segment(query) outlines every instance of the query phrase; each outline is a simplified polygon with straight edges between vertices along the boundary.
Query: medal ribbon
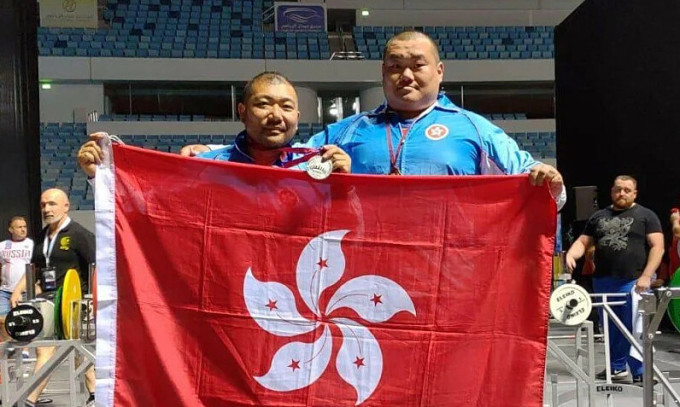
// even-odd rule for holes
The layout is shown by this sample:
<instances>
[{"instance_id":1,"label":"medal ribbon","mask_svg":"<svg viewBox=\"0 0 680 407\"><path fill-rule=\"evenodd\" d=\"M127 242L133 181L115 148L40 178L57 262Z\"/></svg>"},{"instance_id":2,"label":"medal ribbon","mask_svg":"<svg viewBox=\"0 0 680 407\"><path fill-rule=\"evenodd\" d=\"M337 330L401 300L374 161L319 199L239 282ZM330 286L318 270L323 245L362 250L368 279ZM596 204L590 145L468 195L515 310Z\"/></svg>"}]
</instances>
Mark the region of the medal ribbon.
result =
<instances>
[{"instance_id":1,"label":"medal ribbon","mask_svg":"<svg viewBox=\"0 0 680 407\"><path fill-rule=\"evenodd\" d=\"M391 124L386 120L386 134L389 151L390 159L390 175L402 175L397 165L397 162L403 146L409 131L410 127L403 129L399 123L398 125L401 132L401 137L395 154L392 141Z\"/></svg>"},{"instance_id":2,"label":"medal ribbon","mask_svg":"<svg viewBox=\"0 0 680 407\"><path fill-rule=\"evenodd\" d=\"M307 161L314 156L320 154L321 149L317 149L300 147L285 147L277 150L281 152L282 158L282 168L289 168L296 165ZM303 154L303 156L289 161L283 161L283 156L288 153L295 154Z\"/></svg>"}]
</instances>

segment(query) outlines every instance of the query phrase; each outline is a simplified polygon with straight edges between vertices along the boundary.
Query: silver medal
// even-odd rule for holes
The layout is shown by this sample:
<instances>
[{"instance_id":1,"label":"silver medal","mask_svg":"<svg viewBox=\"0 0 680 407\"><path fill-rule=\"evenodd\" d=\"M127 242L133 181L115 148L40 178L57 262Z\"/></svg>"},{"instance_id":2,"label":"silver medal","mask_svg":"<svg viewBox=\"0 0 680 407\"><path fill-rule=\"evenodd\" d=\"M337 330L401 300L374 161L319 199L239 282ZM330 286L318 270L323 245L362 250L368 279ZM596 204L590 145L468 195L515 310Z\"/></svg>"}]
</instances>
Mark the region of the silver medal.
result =
<instances>
[{"instance_id":1,"label":"silver medal","mask_svg":"<svg viewBox=\"0 0 680 407\"><path fill-rule=\"evenodd\" d=\"M313 178L318 180L322 180L327 178L331 173L333 169L332 161L328 160L323 162L320 155L316 155L311 158L307 163L307 173Z\"/></svg>"}]
</instances>

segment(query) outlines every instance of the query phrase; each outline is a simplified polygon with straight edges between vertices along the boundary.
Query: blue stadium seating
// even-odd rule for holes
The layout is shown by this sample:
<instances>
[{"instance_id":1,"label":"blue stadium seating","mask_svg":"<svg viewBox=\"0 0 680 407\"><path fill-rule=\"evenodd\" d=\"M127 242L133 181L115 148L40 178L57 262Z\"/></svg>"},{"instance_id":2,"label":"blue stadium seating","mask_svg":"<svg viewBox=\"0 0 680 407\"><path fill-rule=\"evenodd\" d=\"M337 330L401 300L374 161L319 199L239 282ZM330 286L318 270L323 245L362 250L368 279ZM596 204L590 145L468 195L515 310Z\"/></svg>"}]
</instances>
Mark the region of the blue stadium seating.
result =
<instances>
[{"instance_id":1,"label":"blue stadium seating","mask_svg":"<svg viewBox=\"0 0 680 407\"><path fill-rule=\"evenodd\" d=\"M111 27L102 29L48 28L40 27L38 33L40 56L139 57L192 58L232 58L329 59L331 54L326 32L292 33L264 31L263 12L272 5L273 1L245 0L145 0L140 3L123 0L109 0L103 16ZM442 46L442 56L446 59L549 59L554 58L553 27L540 26L464 27L439 26L421 28ZM384 45L391 35L404 29L400 26L375 27L359 26L352 30L356 47L368 59L381 59Z\"/></svg>"},{"instance_id":2,"label":"blue stadium seating","mask_svg":"<svg viewBox=\"0 0 680 407\"><path fill-rule=\"evenodd\" d=\"M422 27L423 31L432 37L440 47L442 59L552 59L554 55L553 34L553 27L540 26L534 27L511 26L505 27ZM353 30L356 49L364 54L365 59L382 59L382 53L385 45L392 33L401 31L404 27L382 27L356 26Z\"/></svg>"},{"instance_id":3,"label":"blue stadium seating","mask_svg":"<svg viewBox=\"0 0 680 407\"><path fill-rule=\"evenodd\" d=\"M139 4L124 0L109 0L102 17L111 25L108 29L39 28L38 35L40 55L49 57L54 55L104 57L116 56L135 57L214 58L265 58L263 46L269 38L273 39L274 32L263 32L263 12L273 5L273 1L233 0L229 1L217 0L145 0ZM312 58L321 59L330 57L327 34L323 32L305 33L283 33L292 40L291 46L298 44L315 50L320 47L321 52L298 54L295 47L287 48L284 41L283 54L266 54L270 57L291 58L295 52L295 58ZM232 45L230 52L218 52L223 44Z\"/></svg>"}]
</instances>

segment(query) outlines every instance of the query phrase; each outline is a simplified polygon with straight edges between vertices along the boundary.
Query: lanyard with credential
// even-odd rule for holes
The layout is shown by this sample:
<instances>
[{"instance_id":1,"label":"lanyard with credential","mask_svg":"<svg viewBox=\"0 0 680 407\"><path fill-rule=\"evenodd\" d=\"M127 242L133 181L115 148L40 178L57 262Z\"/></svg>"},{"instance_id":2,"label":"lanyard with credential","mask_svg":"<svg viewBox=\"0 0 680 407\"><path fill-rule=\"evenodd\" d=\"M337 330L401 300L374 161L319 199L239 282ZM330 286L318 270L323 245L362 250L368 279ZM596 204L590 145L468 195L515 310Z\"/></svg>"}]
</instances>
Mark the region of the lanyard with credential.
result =
<instances>
[{"instance_id":1,"label":"lanyard with credential","mask_svg":"<svg viewBox=\"0 0 680 407\"><path fill-rule=\"evenodd\" d=\"M389 175L402 175L399 169L397 166L397 162L403 146L405 142L407 136L410 129L410 125L406 130L402 129L401 124L398 124L401 133L401 137L395 154L392 141L391 126L389 119L386 123L386 134L389 151L390 159L390 170Z\"/></svg>"},{"instance_id":2,"label":"lanyard with credential","mask_svg":"<svg viewBox=\"0 0 680 407\"><path fill-rule=\"evenodd\" d=\"M43 243L43 254L45 258L45 262L47 267L49 267L49 260L56 240L60 231L64 229L70 222L70 218L67 218L57 230L52 239L49 238L49 229L45 236L45 240Z\"/></svg>"}]
</instances>

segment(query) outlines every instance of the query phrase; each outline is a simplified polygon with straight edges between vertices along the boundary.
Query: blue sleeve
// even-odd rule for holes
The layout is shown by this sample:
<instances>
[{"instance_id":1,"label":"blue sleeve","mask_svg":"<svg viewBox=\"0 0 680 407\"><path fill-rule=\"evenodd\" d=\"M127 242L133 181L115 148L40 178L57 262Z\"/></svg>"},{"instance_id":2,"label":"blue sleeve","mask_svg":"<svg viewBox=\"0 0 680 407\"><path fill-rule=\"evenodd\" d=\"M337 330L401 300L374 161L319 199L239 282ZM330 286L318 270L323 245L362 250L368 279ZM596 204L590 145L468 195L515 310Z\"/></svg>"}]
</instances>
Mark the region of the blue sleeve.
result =
<instances>
[{"instance_id":1,"label":"blue sleeve","mask_svg":"<svg viewBox=\"0 0 680 407\"><path fill-rule=\"evenodd\" d=\"M227 145L227 146L210 151L204 152L196 155L196 157L205 159L214 160L222 160L229 161L229 152L231 149L231 145Z\"/></svg>"},{"instance_id":2,"label":"blue sleeve","mask_svg":"<svg viewBox=\"0 0 680 407\"><path fill-rule=\"evenodd\" d=\"M346 140L348 133L351 137L352 132L356 127L360 119L366 115L360 113L348 117L338 122L327 125L323 131L316 134L311 137L305 145L312 148L318 148L329 144L336 145L343 149L343 144Z\"/></svg>"},{"instance_id":3,"label":"blue sleeve","mask_svg":"<svg viewBox=\"0 0 680 407\"><path fill-rule=\"evenodd\" d=\"M324 130L314 135L306 142L302 145L302 146L310 148L319 148L327 144L327 139L326 130Z\"/></svg>"},{"instance_id":4,"label":"blue sleeve","mask_svg":"<svg viewBox=\"0 0 680 407\"><path fill-rule=\"evenodd\" d=\"M506 174L510 175L528 173L532 167L539 163L526 151L520 150L516 142L501 129L482 117L467 111L468 116L479 132L481 145L483 152L483 156L481 165L483 174Z\"/></svg>"}]
</instances>

